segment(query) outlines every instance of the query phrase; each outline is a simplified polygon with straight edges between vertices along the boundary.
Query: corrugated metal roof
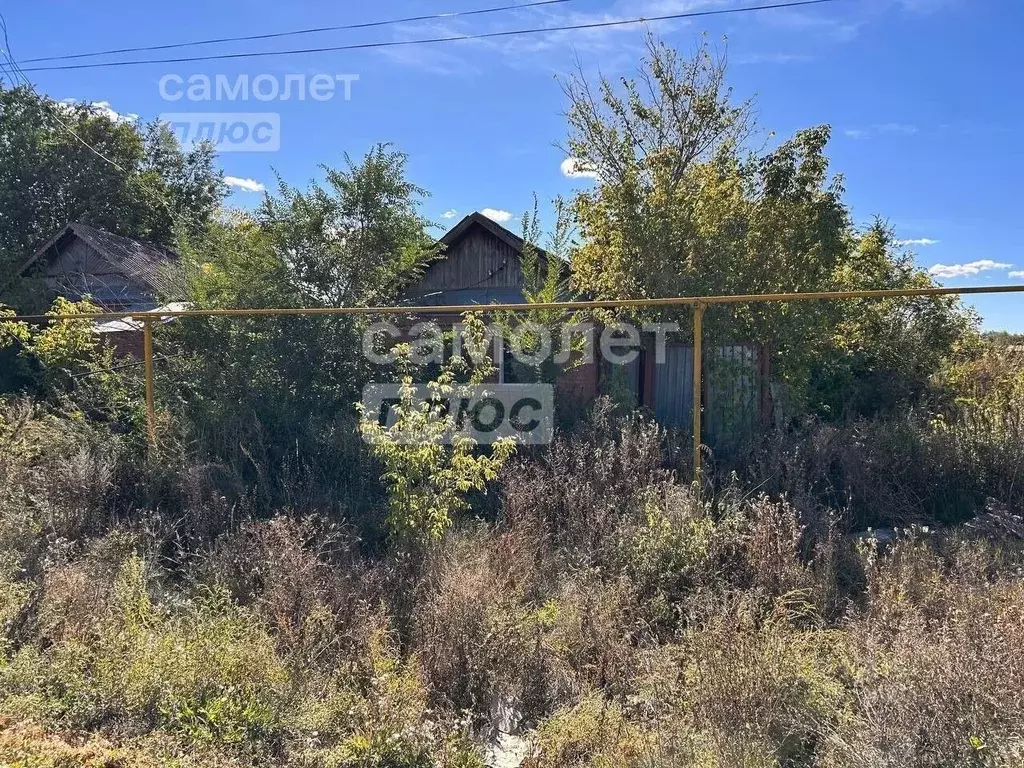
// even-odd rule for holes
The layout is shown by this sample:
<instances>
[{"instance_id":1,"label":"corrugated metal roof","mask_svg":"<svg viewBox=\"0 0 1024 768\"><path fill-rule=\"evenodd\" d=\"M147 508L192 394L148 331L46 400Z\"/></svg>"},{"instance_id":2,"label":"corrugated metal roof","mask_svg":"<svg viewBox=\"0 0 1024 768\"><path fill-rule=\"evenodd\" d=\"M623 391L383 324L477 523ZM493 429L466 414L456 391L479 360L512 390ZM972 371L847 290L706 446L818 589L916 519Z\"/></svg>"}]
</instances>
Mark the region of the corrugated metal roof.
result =
<instances>
[{"instance_id":1,"label":"corrugated metal roof","mask_svg":"<svg viewBox=\"0 0 1024 768\"><path fill-rule=\"evenodd\" d=\"M166 297L180 298L184 295L180 265L180 257L174 252L154 244L116 235L78 223L71 223L68 229L91 246L109 262L130 278L151 288L154 292Z\"/></svg>"},{"instance_id":2,"label":"corrugated metal roof","mask_svg":"<svg viewBox=\"0 0 1024 768\"><path fill-rule=\"evenodd\" d=\"M143 315L160 315L158 322L162 324L173 322L174 318L161 315L163 312L179 312L191 308L191 304L186 302L174 302L140 313L136 316L128 317L97 323L93 326L93 331L99 334L133 332L141 332L144 328Z\"/></svg>"},{"instance_id":3,"label":"corrugated metal roof","mask_svg":"<svg viewBox=\"0 0 1024 768\"><path fill-rule=\"evenodd\" d=\"M31 256L19 269L19 274L24 272L41 258L61 251L68 238L75 237L86 243L118 272L131 279L141 287L170 299L182 299L186 294L180 262L180 256L171 250L155 244L118 235L79 223L69 223Z\"/></svg>"}]
</instances>

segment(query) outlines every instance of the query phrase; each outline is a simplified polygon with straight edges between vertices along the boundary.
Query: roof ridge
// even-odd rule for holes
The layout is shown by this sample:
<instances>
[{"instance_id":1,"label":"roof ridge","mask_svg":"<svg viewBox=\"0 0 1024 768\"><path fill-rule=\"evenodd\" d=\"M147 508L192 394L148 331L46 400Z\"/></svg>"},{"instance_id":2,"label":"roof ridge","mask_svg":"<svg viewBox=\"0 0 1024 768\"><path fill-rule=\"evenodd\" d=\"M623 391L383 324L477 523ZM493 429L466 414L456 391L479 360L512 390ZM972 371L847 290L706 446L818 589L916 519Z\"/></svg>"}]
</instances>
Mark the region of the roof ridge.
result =
<instances>
[{"instance_id":1,"label":"roof ridge","mask_svg":"<svg viewBox=\"0 0 1024 768\"><path fill-rule=\"evenodd\" d=\"M441 244L448 246L454 241L459 239L474 223L479 225L517 251L522 253L527 243L525 239L479 211L475 211L468 214L438 240ZM550 254L538 244L533 244L534 248L538 251L542 258L547 258Z\"/></svg>"},{"instance_id":2,"label":"roof ridge","mask_svg":"<svg viewBox=\"0 0 1024 768\"><path fill-rule=\"evenodd\" d=\"M109 230L80 222L69 222L65 229L69 229L77 234L79 230L85 230L90 234L95 233L104 236L133 243L162 251L171 256L177 257L181 256L173 249L150 240L118 234Z\"/></svg>"}]
</instances>

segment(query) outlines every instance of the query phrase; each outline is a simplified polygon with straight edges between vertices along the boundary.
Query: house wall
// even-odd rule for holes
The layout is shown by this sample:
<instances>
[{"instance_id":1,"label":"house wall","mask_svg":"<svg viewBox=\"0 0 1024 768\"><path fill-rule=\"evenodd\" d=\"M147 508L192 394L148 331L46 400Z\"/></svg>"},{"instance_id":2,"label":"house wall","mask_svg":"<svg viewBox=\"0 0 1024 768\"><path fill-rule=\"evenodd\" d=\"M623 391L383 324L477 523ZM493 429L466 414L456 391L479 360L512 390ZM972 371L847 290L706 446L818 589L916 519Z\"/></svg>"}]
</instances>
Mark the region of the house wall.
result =
<instances>
[{"instance_id":1,"label":"house wall","mask_svg":"<svg viewBox=\"0 0 1024 768\"><path fill-rule=\"evenodd\" d=\"M111 311L122 310L151 309L156 306L156 299L146 288L124 274L118 271L89 245L77 237L72 237L62 244L56 258L51 261L45 276L48 289L57 295L77 302L87 296L103 308Z\"/></svg>"},{"instance_id":2,"label":"house wall","mask_svg":"<svg viewBox=\"0 0 1024 768\"><path fill-rule=\"evenodd\" d=\"M113 348L115 357L120 358L133 358L141 361L144 357L144 335L142 331L132 331L115 333L101 334L102 343L108 344Z\"/></svg>"},{"instance_id":3,"label":"house wall","mask_svg":"<svg viewBox=\"0 0 1024 768\"><path fill-rule=\"evenodd\" d=\"M563 395L577 399L582 402L590 402L598 397L600 389L600 364L596 361L570 367L562 371L556 383L556 391Z\"/></svg>"},{"instance_id":4,"label":"house wall","mask_svg":"<svg viewBox=\"0 0 1024 768\"><path fill-rule=\"evenodd\" d=\"M703 441L712 448L725 448L751 434L768 417L771 407L769 394L770 370L766 356L760 346L748 344L734 344L705 348L702 373L703 389L701 396ZM693 347L689 343L670 343L666 345L664 361L656 364L649 349L645 369L644 404L652 410L657 421L664 427L692 433L694 392L693 387Z\"/></svg>"},{"instance_id":5,"label":"house wall","mask_svg":"<svg viewBox=\"0 0 1024 768\"><path fill-rule=\"evenodd\" d=\"M603 391L615 390L617 394L632 394L635 401L650 409L661 426L686 432L693 429L693 346L686 343L668 343L664 362L655 365L652 339L645 339L645 353L630 365L616 368L599 360L579 366L568 367L559 375L556 387L560 396L583 408ZM523 303L523 276L520 252L481 226L473 226L403 294L402 303L409 306L465 305L499 303ZM710 446L725 445L751 431L770 407L766 396L768 376L758 348L743 344L704 349L704 438ZM424 312L415 319L433 321L446 328L459 321L457 317Z\"/></svg>"},{"instance_id":6,"label":"house wall","mask_svg":"<svg viewBox=\"0 0 1024 768\"><path fill-rule=\"evenodd\" d=\"M680 429L692 428L693 386L693 346L685 344L667 343L665 349L665 357L663 361L652 366L652 378L649 385L650 399L656 420L665 428Z\"/></svg>"},{"instance_id":7,"label":"house wall","mask_svg":"<svg viewBox=\"0 0 1024 768\"><path fill-rule=\"evenodd\" d=\"M400 297L399 304L412 307L512 304L526 303L522 290L524 282L519 251L479 225L474 225L456 242L447 249L441 258L426 269L420 279L408 287ZM404 326L407 330L417 323L431 322L448 329L463 320L460 316L447 313L433 313L428 310L407 316Z\"/></svg>"}]
</instances>

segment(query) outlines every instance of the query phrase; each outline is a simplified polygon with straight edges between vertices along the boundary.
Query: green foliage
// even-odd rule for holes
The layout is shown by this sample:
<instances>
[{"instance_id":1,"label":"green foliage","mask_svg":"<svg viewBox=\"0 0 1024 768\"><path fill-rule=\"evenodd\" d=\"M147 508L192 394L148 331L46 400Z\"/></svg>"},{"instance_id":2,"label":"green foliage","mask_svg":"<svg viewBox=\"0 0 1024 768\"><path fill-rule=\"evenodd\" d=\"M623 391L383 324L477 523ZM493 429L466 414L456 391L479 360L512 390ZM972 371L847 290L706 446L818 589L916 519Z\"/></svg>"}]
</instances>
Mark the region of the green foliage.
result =
<instances>
[{"instance_id":1,"label":"green foliage","mask_svg":"<svg viewBox=\"0 0 1024 768\"><path fill-rule=\"evenodd\" d=\"M724 82L724 60L713 60L705 44L691 61L681 61L675 51L650 39L641 83L625 80L621 96L612 82L602 79L595 90L578 75L564 84L569 103L569 154L598 177L597 189L580 193L573 203L583 243L573 254L573 276L579 288L601 299L706 294L749 260L735 264L735 254L742 253L746 228L738 227L744 206L744 180L733 149L746 133L749 105L731 106ZM724 225L729 224L728 243L723 235ZM725 246L730 251L719 254L714 247ZM649 98L645 90L649 85L655 91Z\"/></svg>"},{"instance_id":2,"label":"green foliage","mask_svg":"<svg viewBox=\"0 0 1024 768\"><path fill-rule=\"evenodd\" d=\"M394 297L399 286L437 252L437 246L426 233L428 223L419 213L420 202L428 193L406 179L407 156L382 143L372 148L358 164L345 155L346 168L323 167L328 188L315 183L305 192L280 184L278 197L267 196L258 217L273 241L278 257L287 265L290 286L298 295L302 306L334 306L373 305Z\"/></svg>"},{"instance_id":3,"label":"green foliage","mask_svg":"<svg viewBox=\"0 0 1024 768\"><path fill-rule=\"evenodd\" d=\"M13 365L3 385L7 391L29 392L73 413L103 420L118 421L129 427L140 426L142 400L139 380L94 331L92 320L58 320L39 327L22 322L5 322L0 308L0 355L6 355ZM52 316L96 312L99 308L86 301L76 303L58 297L46 314Z\"/></svg>"},{"instance_id":4,"label":"green foliage","mask_svg":"<svg viewBox=\"0 0 1024 768\"><path fill-rule=\"evenodd\" d=\"M842 301L842 316L832 332L831 345L812 365L809 400L821 416L831 419L893 411L905 404L934 401L934 375L949 365L970 356L972 347L976 346L975 315L963 309L956 297L941 296L875 300ZM878 220L856 238L853 259L837 273L839 290L906 290L935 287L925 272L914 265L912 253L898 251L891 228Z\"/></svg>"},{"instance_id":5,"label":"green foliage","mask_svg":"<svg viewBox=\"0 0 1024 768\"><path fill-rule=\"evenodd\" d=\"M295 316L266 318L195 318L177 324L166 341L176 355L169 374L175 385L166 395L176 413L184 414L202 451L227 465L250 491L252 502L264 508L296 503L295 487L311 487L315 492L304 502L318 507L365 511L380 495L365 448L358 439L357 416L352 406L374 372L361 351L366 316ZM191 299L198 308L371 306L392 300L401 283L437 252L419 210L423 191L406 179L406 156L382 145L340 169L325 168L326 182L300 191L282 184L253 215L238 213L214 225L205 237L191 241L184 249L189 266Z\"/></svg>"},{"instance_id":6,"label":"green foliage","mask_svg":"<svg viewBox=\"0 0 1024 768\"><path fill-rule=\"evenodd\" d=\"M977 352L946 367L940 374L942 384L956 396L956 405L965 410L974 410L993 416L1005 416L1007 425L1012 424L1014 415L1019 414L1024 404L1024 348L986 335L985 343Z\"/></svg>"},{"instance_id":7,"label":"green foliage","mask_svg":"<svg viewBox=\"0 0 1024 768\"><path fill-rule=\"evenodd\" d=\"M360 656L311 660L289 645L268 604L240 605L214 584L196 583L185 589L167 580L174 575L135 550L145 539L111 535L78 560L49 563L42 583L41 644L24 644L0 657L0 755L17 754L42 762L50 754L83 760L100 755L160 764L172 754L206 757L208 764L252 765L268 763L323 767L364 765L417 768L440 764L470 768L482 768L478 752L456 720L431 713L417 662L402 657L391 635L370 618ZM5 607L17 612L28 583L18 584L16 575L0 592ZM50 733L71 734L99 730L109 738L71 739L84 747L79 755ZM297 545L285 525L282 545L287 549ZM11 719L20 725L7 732Z\"/></svg>"},{"instance_id":8,"label":"green foliage","mask_svg":"<svg viewBox=\"0 0 1024 768\"><path fill-rule=\"evenodd\" d=\"M471 491L484 491L515 450L514 440L504 439L492 444L489 455L477 453L475 440L459 432L456 422L458 415L447 408L451 397L469 393L466 387L479 388L495 370L486 352L484 326L479 317L467 313L463 318L466 342L472 363L463 357L452 357L435 380L429 382L427 397L419 396L411 375L403 376L399 402L394 406L395 420L391 426L382 426L373 414L364 414L359 427L375 456L385 467L383 478L388 490L388 524L393 535L404 544L419 544L438 539L452 523L455 516L469 508L467 496ZM459 382L460 375L465 375L465 385Z\"/></svg>"},{"instance_id":9,"label":"green foliage","mask_svg":"<svg viewBox=\"0 0 1024 768\"><path fill-rule=\"evenodd\" d=\"M537 754L525 763L526 768L577 768L583 766L598 768L613 768L639 764L645 750L643 732L626 719L619 704L605 700L597 693L592 692L574 706L557 713L543 724L539 733Z\"/></svg>"},{"instance_id":10,"label":"green foliage","mask_svg":"<svg viewBox=\"0 0 1024 768\"><path fill-rule=\"evenodd\" d=\"M116 511L138 480L125 470L108 431L20 406L0 411L0 755L32 765L217 765L481 767L483 751L514 753L532 766L855 766L886 763L915 766L1016 765L1024 719L1024 645L1019 520L997 506L959 532L899 531L895 544L851 543L841 514L822 509L806 490L781 503L742 486L700 502L660 464L661 433L641 420L614 422L602 411L584 436L563 437L543 456L521 455L501 469L502 514L496 524L455 524L437 545L419 548L414 569L406 552L366 553L346 531L295 515L236 527L222 520L217 541L195 539L177 510L136 505L115 527ZM211 516L215 504L201 488L186 498L194 514ZM180 471L181 483L195 482L196 468ZM767 468L793 478L796 467Z\"/></svg>"},{"instance_id":11,"label":"green foliage","mask_svg":"<svg viewBox=\"0 0 1024 768\"><path fill-rule=\"evenodd\" d=\"M306 757L317 766L372 766L376 768L427 768L438 764L461 768L483 768L478 751L456 728L446 729L431 721L426 694L415 659L407 662L400 658L392 641L384 631L377 629L371 635L367 649L367 678L361 695L339 690L322 702L310 702L308 727L314 727L322 740L337 742L332 747L311 750Z\"/></svg>"},{"instance_id":12,"label":"green foliage","mask_svg":"<svg viewBox=\"0 0 1024 768\"><path fill-rule=\"evenodd\" d=\"M572 225L565 201L559 197L554 200L555 224L544 249L540 245L542 236L538 204L535 196L533 210L524 214L522 218L523 246L522 251L522 267L524 279L523 295L528 305L568 301L569 293L569 258L572 236ZM531 365L514 358L506 363L512 370L506 372L513 380L554 382L563 367L553 362L556 356L580 350L559 349L558 345L564 341L561 329L578 321L578 317L560 310L531 309L517 312L495 312L492 321L501 328L506 345L528 357L534 355L545 346L545 339L550 342L551 352L537 364Z\"/></svg>"},{"instance_id":13,"label":"green foliage","mask_svg":"<svg viewBox=\"0 0 1024 768\"><path fill-rule=\"evenodd\" d=\"M597 175L597 188L579 193L572 204L583 241L571 256L576 289L604 299L931 287L931 280L904 255L895 252L890 233L878 223L862 235L854 232L843 196L843 178L830 175L825 149L831 134L827 125L803 130L769 150L751 151L743 146L752 128L750 103L735 103L726 83L726 62L703 43L692 59L682 60L674 50L651 40L638 81L624 80L621 90L605 79L593 90L580 75L564 84L569 103L569 154ZM791 414L812 409L834 418L850 413L874 413L922 396L929 375L955 350L973 323L954 298L903 301L763 303L712 310L705 318L705 344L745 342L761 343L771 356L774 376L787 384ZM684 331L689 324L689 310L677 312Z\"/></svg>"},{"instance_id":14,"label":"green foliage","mask_svg":"<svg viewBox=\"0 0 1024 768\"><path fill-rule=\"evenodd\" d=\"M130 121L115 121L84 104L58 104L26 87L6 88L0 86L0 207L6 212L0 224L0 292L21 308L37 308L42 288L32 282L19 280L17 272L31 254L60 228L75 220L120 234L172 245L177 231L194 235L204 230L222 197L224 188L219 173L215 171L213 148L204 145L182 153L168 127L155 124L144 128Z\"/></svg>"},{"instance_id":15,"label":"green foliage","mask_svg":"<svg viewBox=\"0 0 1024 768\"><path fill-rule=\"evenodd\" d=\"M351 404L378 375L359 352L364 322L349 317L192 318L160 331L169 358L159 393L174 416L160 446L147 450L139 438L141 383L136 369L118 367L85 320L28 326L0 307L3 385L36 398L0 401L0 764L35 766L295 766L295 768L481 768L505 758L532 768L544 766L1018 766L1024 757L1024 532L1016 512L1023 501L1024 369L1010 337L984 340L972 331L972 319L951 299L744 308L707 316L708 341L761 341L778 363L798 411L836 420L863 413L885 416L823 426L818 419L774 436L724 488L696 499L673 438L636 413L624 419L602 398L576 433L559 434L551 446L514 453L513 441L484 448L454 433L446 402L494 373L480 315L465 317L467 353L433 373L424 401L404 367L396 422L389 428ZM573 251L570 220L556 200L558 217L546 254L540 248L539 210L523 217L525 292L529 304L547 303L567 295L562 260L571 252L577 289L601 298L835 288L923 288L932 284L880 223L856 232L842 200L842 180L829 176L826 127L803 131L769 151L747 153L749 104L734 105L723 67L705 48L690 62L656 44L638 83L602 84L596 99L581 79L570 80L570 153L599 178L571 204L584 240ZM23 90L0 91L0 191L14 213L0 227L0 264L66 216L166 242L180 217L193 301L200 308L361 306L388 303L437 251L418 212L423 192L405 178L406 158L384 145L304 191L283 185L255 212L208 221L219 187L206 149L185 156L161 130L136 128L69 106L63 115L132 173L121 177L98 165L51 123L56 107ZM534 307L500 317L506 328L556 334L570 318ZM891 544L851 536L867 524L948 526L894 531ZM498 491L494 523L473 515L482 494ZM12 178L38 180L33 196L16 200ZM927 404L929 412L891 415L908 402ZM51 315L92 309L58 300ZM397 546L377 547L383 528Z\"/></svg>"},{"instance_id":16,"label":"green foliage","mask_svg":"<svg viewBox=\"0 0 1024 768\"><path fill-rule=\"evenodd\" d=\"M554 230L551 234L547 248L542 258L540 247L541 230L538 203L535 196L533 210L524 214L522 218L523 244L522 257L522 267L524 275L524 295L528 303L550 303L563 299L568 288L567 271L567 260L571 237L571 226L563 200L557 197L554 202L556 218Z\"/></svg>"},{"instance_id":17,"label":"green foliage","mask_svg":"<svg viewBox=\"0 0 1024 768\"><path fill-rule=\"evenodd\" d=\"M32 379L32 371L23 352L30 335L27 324L7 320L16 314L14 310L0 304L0 392L9 392L23 389Z\"/></svg>"}]
</instances>

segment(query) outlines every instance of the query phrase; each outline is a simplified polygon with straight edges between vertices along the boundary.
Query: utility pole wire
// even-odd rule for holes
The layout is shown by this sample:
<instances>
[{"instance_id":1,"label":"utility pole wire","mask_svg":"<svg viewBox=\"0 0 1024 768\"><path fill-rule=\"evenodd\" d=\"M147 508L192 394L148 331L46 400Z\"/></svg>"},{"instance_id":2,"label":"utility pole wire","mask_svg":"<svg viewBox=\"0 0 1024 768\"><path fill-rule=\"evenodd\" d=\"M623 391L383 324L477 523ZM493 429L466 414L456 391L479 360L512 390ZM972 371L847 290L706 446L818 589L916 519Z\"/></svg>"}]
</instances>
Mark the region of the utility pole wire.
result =
<instances>
[{"instance_id":1,"label":"utility pole wire","mask_svg":"<svg viewBox=\"0 0 1024 768\"><path fill-rule=\"evenodd\" d=\"M66 122L59 115L60 106L54 103L45 97L42 97L42 103L49 107L52 117L75 139L90 151L123 174L129 175L125 169L86 141ZM17 86L21 80L26 87L35 92L33 85L25 75L23 70L11 52L8 28L4 16L0 12L0 28L3 34L4 44L3 57L15 76L12 82Z\"/></svg>"},{"instance_id":2,"label":"utility pole wire","mask_svg":"<svg viewBox=\"0 0 1024 768\"><path fill-rule=\"evenodd\" d=\"M652 22L736 14L760 11L801 7L834 3L842 0L797 0L797 1L745 7L660 15L656 16L588 23L532 28L409 40L391 41L275 51L230 53L185 57L46 66L27 68L23 72L64 71L133 66L152 64L174 64L267 57L387 48L428 44L490 39L569 31L617 27Z\"/></svg>"},{"instance_id":3,"label":"utility pole wire","mask_svg":"<svg viewBox=\"0 0 1024 768\"><path fill-rule=\"evenodd\" d=\"M176 49L223 43L272 39L328 32L362 29L425 21L451 19L568 3L577 0L537 0L532 2L464 11L441 13L370 22L310 28L280 32L189 41L178 43L124 48L74 54L25 59L23 63L33 63L70 60L118 54Z\"/></svg>"},{"instance_id":4,"label":"utility pole wire","mask_svg":"<svg viewBox=\"0 0 1024 768\"><path fill-rule=\"evenodd\" d=\"M40 101L59 125L85 148L119 172L127 179L135 181L145 181L145 177L139 173L129 171L88 142L66 122L62 118L60 114L61 105L38 93L10 51L8 28L5 17L0 11L0 30L3 36L4 48L0 52L17 77L11 81L15 86L22 84L38 97ZM182 216L177 213L156 187L149 188L156 193L154 198L167 212L170 218L176 226L183 226ZM0 290L6 290L13 281L13 279L6 284L0 286ZM194 218L192 224L199 223Z\"/></svg>"}]
</instances>

